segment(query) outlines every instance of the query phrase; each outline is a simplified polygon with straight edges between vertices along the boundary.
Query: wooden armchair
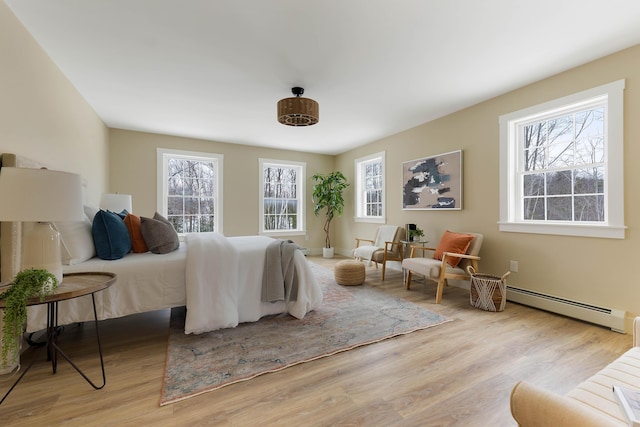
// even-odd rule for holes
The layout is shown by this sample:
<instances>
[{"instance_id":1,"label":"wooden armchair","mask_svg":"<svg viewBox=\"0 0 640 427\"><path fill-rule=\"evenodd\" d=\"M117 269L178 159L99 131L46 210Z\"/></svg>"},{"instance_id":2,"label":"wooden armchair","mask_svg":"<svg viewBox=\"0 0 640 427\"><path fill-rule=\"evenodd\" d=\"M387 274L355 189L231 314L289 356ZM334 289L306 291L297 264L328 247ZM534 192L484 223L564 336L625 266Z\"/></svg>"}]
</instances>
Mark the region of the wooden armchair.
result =
<instances>
[{"instance_id":1,"label":"wooden armchair","mask_svg":"<svg viewBox=\"0 0 640 427\"><path fill-rule=\"evenodd\" d=\"M440 241L437 248L432 248L414 245L411 246L410 257L403 260L402 267L407 272L406 277L405 288L409 291L412 273L419 273L427 279L437 282L436 299L437 304L441 303L444 285L448 285L447 279L462 280L467 280L471 278L466 269L469 264L478 272L479 253L484 235L475 233L457 233L446 231ZM434 251L433 258L424 257L424 251Z\"/></svg>"},{"instance_id":2,"label":"wooden armchair","mask_svg":"<svg viewBox=\"0 0 640 427\"><path fill-rule=\"evenodd\" d=\"M374 239L356 238L356 247L353 252L354 258L369 260L374 262L377 269L379 263L382 264L382 271L381 280L385 280L386 265L387 261L397 261L402 262L403 258L403 247L401 241L404 237L404 228L390 225L385 225L378 228Z\"/></svg>"}]
</instances>

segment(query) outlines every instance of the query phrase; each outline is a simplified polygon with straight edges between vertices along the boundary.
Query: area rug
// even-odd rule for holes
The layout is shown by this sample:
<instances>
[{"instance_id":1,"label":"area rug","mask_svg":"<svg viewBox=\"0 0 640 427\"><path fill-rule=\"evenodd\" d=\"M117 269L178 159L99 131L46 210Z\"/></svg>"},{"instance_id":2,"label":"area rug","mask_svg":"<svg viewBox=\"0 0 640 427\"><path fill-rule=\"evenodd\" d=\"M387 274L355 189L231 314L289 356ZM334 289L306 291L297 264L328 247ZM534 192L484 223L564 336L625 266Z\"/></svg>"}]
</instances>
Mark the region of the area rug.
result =
<instances>
[{"instance_id":1,"label":"area rug","mask_svg":"<svg viewBox=\"0 0 640 427\"><path fill-rule=\"evenodd\" d=\"M335 284L332 271L312 263L313 271L323 289L324 300L322 305L300 320L288 315L268 316L257 322L241 324L237 327L196 335L184 335L185 308L172 309L166 359L165 374L160 402L160 406L172 403L261 375L397 336L445 323L448 319L411 302L391 296L366 285L345 287Z\"/></svg>"}]
</instances>

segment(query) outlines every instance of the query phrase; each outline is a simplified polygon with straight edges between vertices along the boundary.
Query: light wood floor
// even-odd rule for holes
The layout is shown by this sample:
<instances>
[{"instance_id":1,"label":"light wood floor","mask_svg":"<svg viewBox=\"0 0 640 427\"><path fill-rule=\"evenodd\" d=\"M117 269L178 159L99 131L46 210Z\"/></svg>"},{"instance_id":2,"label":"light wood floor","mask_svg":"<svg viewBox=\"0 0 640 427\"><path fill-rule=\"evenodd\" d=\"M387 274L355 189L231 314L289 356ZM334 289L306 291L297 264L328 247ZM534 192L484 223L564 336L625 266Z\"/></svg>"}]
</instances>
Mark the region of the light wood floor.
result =
<instances>
[{"instance_id":1,"label":"light wood floor","mask_svg":"<svg viewBox=\"0 0 640 427\"><path fill-rule=\"evenodd\" d=\"M470 308L468 292L454 287L446 288L441 306L434 303L435 285L414 284L411 291L404 291L401 272L392 270L385 281L381 283L379 271L371 267L367 272L367 285L406 298L452 319L449 323L293 367L163 407L158 405L163 376L168 328L168 310L101 322L101 330L107 375L107 386L95 392L64 360L59 361L58 374L52 375L50 366L39 352L42 361L37 363L0 407L0 426L56 426L184 426L213 425L253 426L515 426L509 411L509 393L516 380L525 379L556 392L564 393L617 357L631 346L631 336L512 303L500 314ZM99 378L100 372L94 345L94 331L91 325L67 327L60 344L92 378ZM331 267L338 261L312 257L311 261ZM3 375L0 380L1 394L14 380ZM31 358L28 352L23 357L23 366Z\"/></svg>"}]
</instances>

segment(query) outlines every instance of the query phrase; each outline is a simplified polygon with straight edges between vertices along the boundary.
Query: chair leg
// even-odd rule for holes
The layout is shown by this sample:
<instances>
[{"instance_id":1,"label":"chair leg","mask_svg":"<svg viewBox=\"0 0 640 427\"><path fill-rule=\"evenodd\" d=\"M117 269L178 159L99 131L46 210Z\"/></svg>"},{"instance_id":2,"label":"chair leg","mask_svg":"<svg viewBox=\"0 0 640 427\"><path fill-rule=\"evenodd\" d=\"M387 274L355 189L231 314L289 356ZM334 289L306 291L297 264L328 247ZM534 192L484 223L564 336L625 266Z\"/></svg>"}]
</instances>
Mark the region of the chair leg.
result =
<instances>
[{"instance_id":1,"label":"chair leg","mask_svg":"<svg viewBox=\"0 0 640 427\"><path fill-rule=\"evenodd\" d=\"M411 272L411 270L407 270L406 278L405 287L406 290L410 290Z\"/></svg>"},{"instance_id":2,"label":"chair leg","mask_svg":"<svg viewBox=\"0 0 640 427\"><path fill-rule=\"evenodd\" d=\"M442 299L443 291L446 280L447 279L441 278L438 282L436 294L436 304L440 304Z\"/></svg>"},{"instance_id":3,"label":"chair leg","mask_svg":"<svg viewBox=\"0 0 640 427\"><path fill-rule=\"evenodd\" d=\"M382 265L382 281L386 280L385 279L386 263L387 262L383 262Z\"/></svg>"}]
</instances>

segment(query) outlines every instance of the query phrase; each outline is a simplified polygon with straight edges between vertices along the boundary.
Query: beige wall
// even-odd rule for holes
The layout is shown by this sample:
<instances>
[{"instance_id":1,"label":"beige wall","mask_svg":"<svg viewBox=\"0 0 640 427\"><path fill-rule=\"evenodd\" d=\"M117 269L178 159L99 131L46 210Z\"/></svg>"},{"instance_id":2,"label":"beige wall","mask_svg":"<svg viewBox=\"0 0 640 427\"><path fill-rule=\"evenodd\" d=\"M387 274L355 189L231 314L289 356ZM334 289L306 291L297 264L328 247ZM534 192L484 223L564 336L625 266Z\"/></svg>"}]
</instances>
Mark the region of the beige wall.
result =
<instances>
[{"instance_id":1,"label":"beige wall","mask_svg":"<svg viewBox=\"0 0 640 427\"><path fill-rule=\"evenodd\" d=\"M108 130L101 120L16 18L4 2L0 2L0 26L2 33L0 40L0 152L13 152L43 163L51 168L80 174L87 186L86 202L97 203L102 192L106 189L108 175Z\"/></svg>"},{"instance_id":2,"label":"beige wall","mask_svg":"<svg viewBox=\"0 0 640 427\"><path fill-rule=\"evenodd\" d=\"M305 240L304 236L289 237L303 247L314 248L320 251L324 241L321 218L313 216L313 207L310 199L313 183L309 178L315 173L325 173L332 170L334 163L334 156L312 154L185 138L124 130L110 129L110 189L114 192L133 194L133 211L140 216L153 216L157 206L156 175L157 177L156 154L158 148L173 149L220 154L224 156L223 165L224 174L223 179L223 210L224 234L230 236L258 234L259 225L259 175L258 160L262 158L306 162L307 186L306 218L309 240Z\"/></svg>"},{"instance_id":3,"label":"beige wall","mask_svg":"<svg viewBox=\"0 0 640 427\"><path fill-rule=\"evenodd\" d=\"M640 45L520 89L467 109L338 156L335 164L353 183L355 158L386 149L387 216L390 224L416 223L424 229L429 240L436 242L444 229L476 231L485 235L480 267L485 272L501 274L509 270L509 260L519 261L519 272L510 275L509 284L597 305L626 310L628 317L640 314L640 280L633 270L640 245L640 236L636 232L640 216L640 169L637 165L640 153ZM625 223L628 229L624 240L498 232L499 217L499 137L498 116L622 78L626 79L624 129ZM459 211L402 211L401 206L401 162L450 151L463 149L464 209ZM351 204L337 225L336 246L344 250L353 246L354 238L373 234L376 225L353 223L353 204ZM347 198L353 200L353 191Z\"/></svg>"}]
</instances>

